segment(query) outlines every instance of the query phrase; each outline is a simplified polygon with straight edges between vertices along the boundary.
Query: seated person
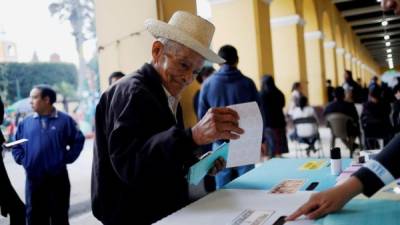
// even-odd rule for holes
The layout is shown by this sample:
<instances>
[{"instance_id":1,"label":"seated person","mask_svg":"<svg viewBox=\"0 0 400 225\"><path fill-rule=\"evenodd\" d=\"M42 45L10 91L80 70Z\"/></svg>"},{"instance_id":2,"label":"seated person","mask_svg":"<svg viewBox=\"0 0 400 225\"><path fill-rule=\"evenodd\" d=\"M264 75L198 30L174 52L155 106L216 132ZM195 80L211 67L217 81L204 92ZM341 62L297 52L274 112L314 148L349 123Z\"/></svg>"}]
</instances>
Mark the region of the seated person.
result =
<instances>
[{"instance_id":1,"label":"seated person","mask_svg":"<svg viewBox=\"0 0 400 225\"><path fill-rule=\"evenodd\" d=\"M345 101L345 92L343 88L341 87L337 87L334 92L334 97L335 95L334 101L328 104L324 111L323 115L326 116L333 113L341 113L346 115L352 118L354 123L348 124L348 135L352 137L356 137L360 134L359 123L358 124L359 119L356 108L354 104L355 103Z\"/></svg>"},{"instance_id":2,"label":"seated person","mask_svg":"<svg viewBox=\"0 0 400 225\"><path fill-rule=\"evenodd\" d=\"M290 115L293 121L297 120L298 119L309 118L311 117L318 121L316 112L315 111L313 107L309 106L308 105L308 101L307 97L303 96L301 96L298 100L297 106L290 112ZM303 137L299 137L297 133L298 133L301 128L301 133L309 131L311 131L315 128L313 124L300 124L295 127L296 128L293 133L290 134L290 139L293 140L297 140L301 143L304 143L308 145L307 150L306 148L307 154L308 157L309 155L311 150L315 152L316 150L314 146L314 145L316 141L319 137L318 135L318 131L316 131L316 135L307 138Z\"/></svg>"},{"instance_id":3,"label":"seated person","mask_svg":"<svg viewBox=\"0 0 400 225\"><path fill-rule=\"evenodd\" d=\"M363 110L361 116L361 122L365 137L365 144L366 149L374 149L380 147L375 139L383 139L385 145L392 139L393 133L393 128L390 121L390 116L391 109L390 105L386 103L381 100L381 88L377 86L369 89L369 98L367 102L363 104Z\"/></svg>"}]
</instances>

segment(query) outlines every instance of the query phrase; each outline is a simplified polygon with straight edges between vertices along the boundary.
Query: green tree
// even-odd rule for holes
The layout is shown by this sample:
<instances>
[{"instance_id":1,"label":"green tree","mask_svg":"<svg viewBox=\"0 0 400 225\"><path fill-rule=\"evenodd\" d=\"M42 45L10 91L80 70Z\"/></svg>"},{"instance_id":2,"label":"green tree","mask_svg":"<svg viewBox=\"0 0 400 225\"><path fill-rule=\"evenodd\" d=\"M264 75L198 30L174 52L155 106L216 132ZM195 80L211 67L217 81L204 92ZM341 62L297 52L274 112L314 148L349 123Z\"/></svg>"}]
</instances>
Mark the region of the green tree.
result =
<instances>
[{"instance_id":1,"label":"green tree","mask_svg":"<svg viewBox=\"0 0 400 225\"><path fill-rule=\"evenodd\" d=\"M7 86L4 87L5 89L6 96L2 96L9 102L13 102L29 96L29 93L33 86L40 84L47 84L51 86L56 85L54 84L65 82L71 85L72 87L77 86L77 71L74 64L66 63L0 63L0 83L3 78L7 81ZM0 88L2 87L1 83Z\"/></svg>"},{"instance_id":2,"label":"green tree","mask_svg":"<svg viewBox=\"0 0 400 225\"><path fill-rule=\"evenodd\" d=\"M96 32L95 31L94 8L94 0L54 0L49 6L49 12L54 16L58 16L60 20L68 20L71 25L72 29L72 34L75 39L75 44L79 59L79 69L78 90L83 90L84 84L83 84L85 76L89 76L88 69L86 65L86 61L84 57L83 44L86 40L90 39L95 37Z\"/></svg>"},{"instance_id":3,"label":"green tree","mask_svg":"<svg viewBox=\"0 0 400 225\"><path fill-rule=\"evenodd\" d=\"M77 99L76 93L76 89L69 83L65 81L61 81L61 82L55 84L53 87L56 92L62 96L62 101L61 99L64 109L64 111L69 112L68 103L69 100L72 100Z\"/></svg>"}]
</instances>

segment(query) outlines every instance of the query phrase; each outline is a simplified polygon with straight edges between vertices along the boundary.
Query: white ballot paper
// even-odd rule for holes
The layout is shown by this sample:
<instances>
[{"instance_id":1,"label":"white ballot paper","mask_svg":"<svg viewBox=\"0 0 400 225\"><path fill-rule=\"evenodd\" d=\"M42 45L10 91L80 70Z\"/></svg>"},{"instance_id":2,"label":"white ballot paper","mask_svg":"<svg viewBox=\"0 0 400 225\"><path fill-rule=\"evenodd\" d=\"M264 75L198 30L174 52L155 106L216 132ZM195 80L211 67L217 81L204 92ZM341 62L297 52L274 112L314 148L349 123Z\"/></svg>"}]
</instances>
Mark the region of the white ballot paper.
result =
<instances>
[{"instance_id":1,"label":"white ballot paper","mask_svg":"<svg viewBox=\"0 0 400 225\"><path fill-rule=\"evenodd\" d=\"M244 130L244 134L240 135L239 139L230 141L226 168L254 164L260 161L261 151L261 147L263 128L263 122L260 110L257 103L255 101L251 102L227 106L227 107L232 109L236 111L240 117L239 122L239 127Z\"/></svg>"}]
</instances>

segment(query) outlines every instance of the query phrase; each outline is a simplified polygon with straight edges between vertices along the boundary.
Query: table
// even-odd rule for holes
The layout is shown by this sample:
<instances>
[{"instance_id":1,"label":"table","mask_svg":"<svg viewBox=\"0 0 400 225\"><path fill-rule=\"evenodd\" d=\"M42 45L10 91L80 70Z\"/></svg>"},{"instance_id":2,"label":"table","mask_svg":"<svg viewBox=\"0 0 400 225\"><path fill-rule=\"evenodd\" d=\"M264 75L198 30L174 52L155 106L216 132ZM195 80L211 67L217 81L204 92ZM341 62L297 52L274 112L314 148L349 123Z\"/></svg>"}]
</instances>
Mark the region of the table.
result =
<instances>
[{"instance_id":1,"label":"table","mask_svg":"<svg viewBox=\"0 0 400 225\"><path fill-rule=\"evenodd\" d=\"M334 186L336 182L336 176L330 175L330 167L326 165L316 170L300 170L299 168L305 163L311 160L320 160L318 159L271 159L240 177L227 184L223 189L210 194L199 200L176 212L156 223L157 225L172 224L211 225L228 224L234 218L244 209L250 208L263 209L276 209L276 213L272 216L287 215L304 202L306 201L311 193L302 191L312 182L320 182L315 191L322 191ZM318 225L347 225L351 224L374 225L389 225L400 224L400 203L398 195L391 194L386 192L383 198L368 199L356 198L351 201L339 212L328 215L311 223ZM299 193L274 196L270 195L267 190L286 179L304 179L305 183ZM351 159L342 159L343 169L350 165ZM290 224L310 224L310 221L298 221ZM267 220L266 224L270 224ZM271 217L271 220L276 219Z\"/></svg>"},{"instance_id":2,"label":"table","mask_svg":"<svg viewBox=\"0 0 400 225\"><path fill-rule=\"evenodd\" d=\"M311 183L316 181L319 182L318 186L314 189L317 191L322 191L334 186L336 182L336 176L331 175L329 163L329 159L326 159L326 164L322 168L315 170L301 170L299 169L303 164L312 160L322 160L320 159L276 159L274 158L264 163L260 166L252 170L240 177L227 184L224 188L227 189L248 189L265 190L270 189L277 184L286 179L305 179L305 183L301 189L304 190ZM343 169L349 166L352 160L348 159L342 159L342 167Z\"/></svg>"}]
</instances>

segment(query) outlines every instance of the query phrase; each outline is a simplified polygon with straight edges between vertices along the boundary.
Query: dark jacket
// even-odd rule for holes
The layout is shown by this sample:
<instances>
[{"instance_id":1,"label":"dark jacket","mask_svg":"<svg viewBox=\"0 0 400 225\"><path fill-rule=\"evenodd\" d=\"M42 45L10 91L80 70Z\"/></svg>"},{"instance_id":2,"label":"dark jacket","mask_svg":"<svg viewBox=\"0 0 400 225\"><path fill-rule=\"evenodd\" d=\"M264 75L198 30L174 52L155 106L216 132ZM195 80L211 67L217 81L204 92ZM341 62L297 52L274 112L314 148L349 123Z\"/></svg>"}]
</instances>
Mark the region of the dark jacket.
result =
<instances>
[{"instance_id":1,"label":"dark jacket","mask_svg":"<svg viewBox=\"0 0 400 225\"><path fill-rule=\"evenodd\" d=\"M391 109L389 104L382 102L374 103L369 101L363 104L363 110L361 116L361 123L366 137L383 138L389 138L392 136L393 130L390 119L390 115Z\"/></svg>"},{"instance_id":2,"label":"dark jacket","mask_svg":"<svg viewBox=\"0 0 400 225\"><path fill-rule=\"evenodd\" d=\"M25 225L25 206L14 189L11 183L6 170L3 160L2 153L3 149L4 148L0 147L0 202L1 215L6 217L8 214L10 219L10 225ZM0 97L0 124L4 123L3 122L4 116L4 105ZM0 132L0 146L5 142L4 135Z\"/></svg>"},{"instance_id":3,"label":"dark jacket","mask_svg":"<svg viewBox=\"0 0 400 225\"><path fill-rule=\"evenodd\" d=\"M354 104L354 103L347 102L343 100L335 100L327 105L324 111L324 116L327 116L328 114L335 113L342 113L352 118L354 122L358 124L359 118L356 108Z\"/></svg>"},{"instance_id":4,"label":"dark jacket","mask_svg":"<svg viewBox=\"0 0 400 225\"><path fill-rule=\"evenodd\" d=\"M191 130L183 128L182 112L180 106L178 109L177 122L168 106L167 97L162 87L160 77L152 65L146 63L142 68L109 88L102 96L96 108L96 139L95 143L92 176L92 202L93 214L105 224L121 225L126 224L151 224L188 204L188 184L186 178L187 168L195 162L194 151L197 147L192 139Z\"/></svg>"},{"instance_id":5,"label":"dark jacket","mask_svg":"<svg viewBox=\"0 0 400 225\"><path fill-rule=\"evenodd\" d=\"M16 162L25 168L28 179L35 178L35 179L45 177L49 175L54 175L63 174L66 170L66 165L74 162L78 157L82 151L85 139L82 133L77 127L76 122L67 114L54 109L50 116L41 116L36 113L25 118L18 126L17 132L15 136L16 140L24 138L29 139L26 143L14 146L12 153Z\"/></svg>"},{"instance_id":6,"label":"dark jacket","mask_svg":"<svg viewBox=\"0 0 400 225\"><path fill-rule=\"evenodd\" d=\"M286 124L285 117L283 111L285 104L285 99L284 95L275 85L272 77L268 76L263 78L262 87L260 93L260 97L261 107L264 117L264 126L271 128L285 128Z\"/></svg>"},{"instance_id":7,"label":"dark jacket","mask_svg":"<svg viewBox=\"0 0 400 225\"><path fill-rule=\"evenodd\" d=\"M400 178L400 169L399 165L400 157L400 150L399 152L400 144L400 136L396 135L390 142L389 144L385 146L382 150L374 159L381 164L394 179ZM352 175L357 177L361 181L363 185L363 192L366 196L370 197L371 196L384 186L386 185L378 175L381 174L386 174L384 170L379 167L375 167L377 171L374 172L370 169L364 166ZM385 175L389 178L390 176Z\"/></svg>"}]
</instances>

